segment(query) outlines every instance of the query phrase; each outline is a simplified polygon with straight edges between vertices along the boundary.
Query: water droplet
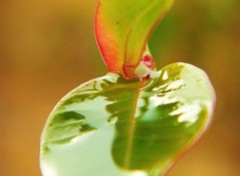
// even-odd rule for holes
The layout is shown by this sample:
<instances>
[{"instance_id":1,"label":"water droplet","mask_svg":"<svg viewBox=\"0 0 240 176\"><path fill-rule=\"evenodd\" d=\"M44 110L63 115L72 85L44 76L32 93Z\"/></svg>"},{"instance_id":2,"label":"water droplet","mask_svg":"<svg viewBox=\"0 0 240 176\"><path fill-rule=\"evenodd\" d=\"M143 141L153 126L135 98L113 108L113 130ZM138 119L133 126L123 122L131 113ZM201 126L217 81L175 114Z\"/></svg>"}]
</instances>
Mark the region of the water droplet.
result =
<instances>
[{"instance_id":1,"label":"water droplet","mask_svg":"<svg viewBox=\"0 0 240 176\"><path fill-rule=\"evenodd\" d=\"M162 80L167 80L168 78L168 72L166 71L164 71L163 75Z\"/></svg>"}]
</instances>

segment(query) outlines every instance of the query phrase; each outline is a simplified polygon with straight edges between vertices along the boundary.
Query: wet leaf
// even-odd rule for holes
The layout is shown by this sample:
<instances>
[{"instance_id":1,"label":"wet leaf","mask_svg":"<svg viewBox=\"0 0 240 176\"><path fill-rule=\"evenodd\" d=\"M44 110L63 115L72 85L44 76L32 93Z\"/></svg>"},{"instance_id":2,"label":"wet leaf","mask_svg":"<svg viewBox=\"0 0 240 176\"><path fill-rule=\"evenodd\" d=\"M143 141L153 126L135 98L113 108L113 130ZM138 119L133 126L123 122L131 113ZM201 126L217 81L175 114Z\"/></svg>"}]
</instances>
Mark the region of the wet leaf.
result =
<instances>
[{"instance_id":1,"label":"wet leaf","mask_svg":"<svg viewBox=\"0 0 240 176\"><path fill-rule=\"evenodd\" d=\"M136 67L139 63L143 53L146 47L146 44L151 33L154 28L167 12L175 0L140 0L136 1L122 0L99 0L95 20L95 32L97 41L101 52L109 71L112 72L121 73L124 66L130 68Z\"/></svg>"},{"instance_id":2,"label":"wet leaf","mask_svg":"<svg viewBox=\"0 0 240 176\"><path fill-rule=\"evenodd\" d=\"M117 74L110 73L103 77L88 82L78 87L63 98L54 109L50 115L43 133L41 143L41 167L44 176L75 176L79 175L92 176L156 176L165 172L185 150L192 146L205 130L209 123L214 101L214 93L211 84L203 71L189 64L177 63L166 66L160 71L152 73L150 79L141 82L137 80L127 80Z\"/></svg>"}]
</instances>

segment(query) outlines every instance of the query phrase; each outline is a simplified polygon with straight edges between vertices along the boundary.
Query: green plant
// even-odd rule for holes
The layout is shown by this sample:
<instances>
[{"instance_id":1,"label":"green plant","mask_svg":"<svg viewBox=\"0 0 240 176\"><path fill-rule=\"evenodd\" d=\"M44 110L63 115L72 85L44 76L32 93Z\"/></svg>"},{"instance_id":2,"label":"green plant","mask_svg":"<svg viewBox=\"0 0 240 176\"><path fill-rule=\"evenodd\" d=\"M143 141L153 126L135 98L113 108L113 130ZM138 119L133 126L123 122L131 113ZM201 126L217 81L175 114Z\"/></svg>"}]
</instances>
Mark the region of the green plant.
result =
<instances>
[{"instance_id":1,"label":"green plant","mask_svg":"<svg viewBox=\"0 0 240 176\"><path fill-rule=\"evenodd\" d=\"M213 89L205 73L198 68L189 64L181 63L170 64L159 71L155 71L155 66L151 55L147 46L147 42L152 31L173 4L174 0L140 0L136 1L122 0L99 0L95 20L95 32L98 45L109 71L107 75L90 81L79 86L64 97L51 112L42 135L41 144L41 168L44 176L119 176L123 175L136 176L157 176L165 173L181 154L192 146L206 129L210 122L215 97Z\"/></svg>"}]
</instances>

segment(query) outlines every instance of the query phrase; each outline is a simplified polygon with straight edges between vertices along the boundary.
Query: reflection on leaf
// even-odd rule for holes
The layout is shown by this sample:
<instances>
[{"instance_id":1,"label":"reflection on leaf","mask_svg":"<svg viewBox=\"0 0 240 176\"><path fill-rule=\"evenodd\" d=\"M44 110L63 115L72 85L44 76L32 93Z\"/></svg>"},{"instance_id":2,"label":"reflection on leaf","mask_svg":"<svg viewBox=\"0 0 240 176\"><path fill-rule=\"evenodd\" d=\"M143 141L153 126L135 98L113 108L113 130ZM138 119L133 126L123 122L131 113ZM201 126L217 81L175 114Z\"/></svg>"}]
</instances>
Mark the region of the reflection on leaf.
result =
<instances>
[{"instance_id":1,"label":"reflection on leaf","mask_svg":"<svg viewBox=\"0 0 240 176\"><path fill-rule=\"evenodd\" d=\"M131 106L136 108L130 110L127 114L123 114L122 111L118 114L118 120L116 126L116 134L113 145L112 151L114 160L119 167L128 170L151 170L158 165L157 169L170 163L174 160L176 154L187 146L191 140L199 133L206 121L207 109L209 108L200 100L196 100L198 103L189 100L183 96L175 96L175 94L182 91L183 93L197 90L197 83L194 90L190 90L189 87L187 77L189 66L185 66L182 64L169 66L161 72L159 72L159 77L152 80L145 87L141 88L141 91L138 90L138 96L137 105L133 102L129 101L129 105L127 107ZM190 108L193 106L197 107L197 110ZM191 82L191 84L195 84L197 82ZM114 104L109 105L116 107ZM137 94L135 91L133 96ZM127 105L123 101L122 104ZM117 102L120 104L121 100ZM199 76L194 79L198 79ZM124 94L122 98L124 100Z\"/></svg>"},{"instance_id":2,"label":"reflection on leaf","mask_svg":"<svg viewBox=\"0 0 240 176\"><path fill-rule=\"evenodd\" d=\"M160 71L152 74L150 79L141 82L137 80L127 80L116 74L109 73L108 75L88 82L78 87L62 99L50 115L42 137L42 150L41 161L43 174L48 176L49 168L58 176L94 175L105 176L117 176L138 174L148 176L154 176L164 172L174 161L181 153L192 145L207 126L209 121L214 98L214 96L211 85L203 71L191 65L180 63L168 65Z\"/></svg>"}]
</instances>

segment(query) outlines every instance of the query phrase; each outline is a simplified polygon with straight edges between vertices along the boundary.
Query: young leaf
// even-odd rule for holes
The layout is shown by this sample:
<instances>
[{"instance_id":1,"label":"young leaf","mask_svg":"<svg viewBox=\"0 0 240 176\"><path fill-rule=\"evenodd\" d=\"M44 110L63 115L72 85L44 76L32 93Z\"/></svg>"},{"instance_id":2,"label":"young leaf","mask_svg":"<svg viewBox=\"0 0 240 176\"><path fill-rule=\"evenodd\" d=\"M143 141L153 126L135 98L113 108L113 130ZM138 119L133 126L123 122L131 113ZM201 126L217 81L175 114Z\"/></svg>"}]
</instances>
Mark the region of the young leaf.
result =
<instances>
[{"instance_id":1,"label":"young leaf","mask_svg":"<svg viewBox=\"0 0 240 176\"><path fill-rule=\"evenodd\" d=\"M41 143L41 163L42 171L44 176L74 176L78 175L93 176L134 176L138 175L145 176L156 176L165 172L173 163L180 154L191 146L197 140L207 127L209 123L215 97L211 84L203 71L188 64L176 63L165 67L161 71L153 73L150 79L141 82L137 80L127 80L117 74L111 73L103 77L88 82L78 87L63 98L54 109L50 115L43 133Z\"/></svg>"},{"instance_id":2,"label":"young leaf","mask_svg":"<svg viewBox=\"0 0 240 176\"><path fill-rule=\"evenodd\" d=\"M149 37L153 29L164 16L170 8L174 1L175 0L139 0L135 1L127 0L99 0L95 18L95 33L98 45L105 62L110 72L122 73L123 67L128 67L124 70L135 70L133 68L137 67L139 63L146 46ZM132 75L132 73L127 73L127 75Z\"/></svg>"}]
</instances>

